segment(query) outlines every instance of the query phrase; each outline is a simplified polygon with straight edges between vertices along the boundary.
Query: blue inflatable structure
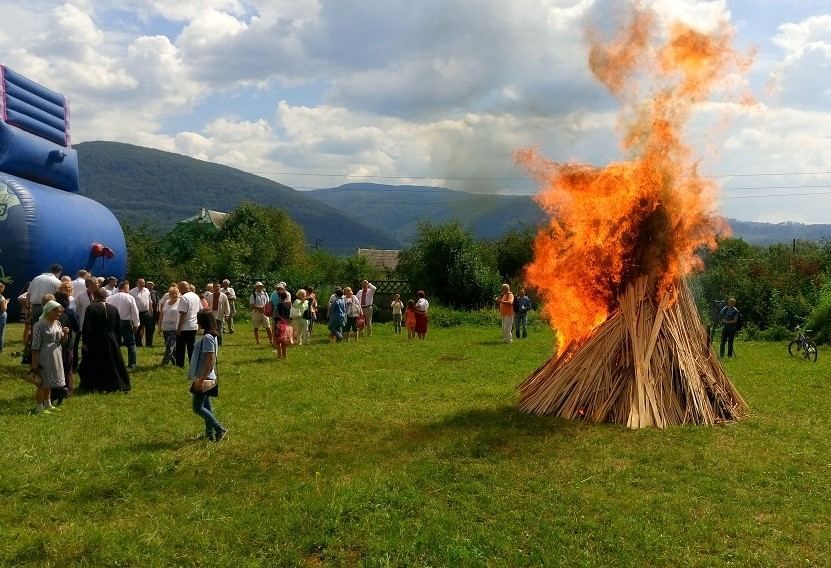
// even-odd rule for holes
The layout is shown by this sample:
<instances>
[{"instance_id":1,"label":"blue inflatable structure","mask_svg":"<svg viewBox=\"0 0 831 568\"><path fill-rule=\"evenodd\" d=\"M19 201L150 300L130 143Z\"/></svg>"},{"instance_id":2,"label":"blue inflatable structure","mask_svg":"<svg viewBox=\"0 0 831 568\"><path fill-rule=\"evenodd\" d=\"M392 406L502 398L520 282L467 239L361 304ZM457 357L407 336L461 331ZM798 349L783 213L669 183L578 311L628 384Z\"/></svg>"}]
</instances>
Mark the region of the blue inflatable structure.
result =
<instances>
[{"instance_id":1,"label":"blue inflatable structure","mask_svg":"<svg viewBox=\"0 0 831 568\"><path fill-rule=\"evenodd\" d=\"M79 176L77 152L70 146L69 105L65 97L28 79L5 66L0 64L0 278L7 282L6 298L15 298L28 280L48 270L52 263L61 263L65 273L74 276L79 269L87 269L97 275L123 277L126 272L127 255L125 239L120 224L109 210L97 202L77 194L79 190ZM16 302L11 302L10 307L16 307Z\"/></svg>"}]
</instances>

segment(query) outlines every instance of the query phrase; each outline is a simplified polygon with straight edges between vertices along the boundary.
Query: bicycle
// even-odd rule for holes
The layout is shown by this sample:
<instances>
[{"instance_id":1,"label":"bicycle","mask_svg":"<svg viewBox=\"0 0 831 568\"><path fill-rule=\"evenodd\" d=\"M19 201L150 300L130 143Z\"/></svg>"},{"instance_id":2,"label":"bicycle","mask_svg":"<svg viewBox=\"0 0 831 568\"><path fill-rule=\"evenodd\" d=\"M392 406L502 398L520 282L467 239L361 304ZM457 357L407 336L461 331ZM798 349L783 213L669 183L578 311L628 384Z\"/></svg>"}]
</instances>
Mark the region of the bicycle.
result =
<instances>
[{"instance_id":1,"label":"bicycle","mask_svg":"<svg viewBox=\"0 0 831 568\"><path fill-rule=\"evenodd\" d=\"M816 344L813 341L809 340L806 334L812 332L812 330L802 330L801 326L797 326L795 331L797 332L797 337L788 344L788 353L793 357L797 356L797 354L801 354L803 358L811 361L816 362L818 356L818 352Z\"/></svg>"}]
</instances>

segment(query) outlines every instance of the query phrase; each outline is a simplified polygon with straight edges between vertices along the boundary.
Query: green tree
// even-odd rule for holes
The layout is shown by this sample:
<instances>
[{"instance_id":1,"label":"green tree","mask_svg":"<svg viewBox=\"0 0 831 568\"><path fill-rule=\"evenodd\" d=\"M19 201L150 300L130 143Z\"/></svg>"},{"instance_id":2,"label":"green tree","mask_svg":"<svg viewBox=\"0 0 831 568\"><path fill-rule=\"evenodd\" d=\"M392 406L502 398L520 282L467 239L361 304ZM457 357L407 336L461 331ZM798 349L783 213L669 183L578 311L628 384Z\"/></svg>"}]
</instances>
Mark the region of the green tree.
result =
<instances>
[{"instance_id":1,"label":"green tree","mask_svg":"<svg viewBox=\"0 0 831 568\"><path fill-rule=\"evenodd\" d=\"M511 281L515 281L523 278L525 267L533 260L534 248L534 242L537 232L535 226L518 229L513 229L492 242L497 270L502 277Z\"/></svg>"},{"instance_id":2,"label":"green tree","mask_svg":"<svg viewBox=\"0 0 831 568\"><path fill-rule=\"evenodd\" d=\"M123 228L128 254L128 265L127 276L130 281L134 281L138 277L162 279L166 281L173 277L171 268L172 264L168 256L162 249L162 242L158 236L145 225L133 226L124 223Z\"/></svg>"},{"instance_id":3,"label":"green tree","mask_svg":"<svg viewBox=\"0 0 831 568\"><path fill-rule=\"evenodd\" d=\"M483 248L475 241L473 236L458 223L435 224L423 221L419 226L418 236L410 248L402 252L399 262L399 273L443 303L453 307L472 308L492 303L494 295L499 291L500 279L495 267L486 263Z\"/></svg>"},{"instance_id":4,"label":"green tree","mask_svg":"<svg viewBox=\"0 0 831 568\"><path fill-rule=\"evenodd\" d=\"M285 211L249 203L243 203L231 212L216 237L216 245L211 252L213 260L209 265L214 274L255 275L278 274L287 267L301 264L305 256L305 238L302 228L290 218Z\"/></svg>"}]
</instances>

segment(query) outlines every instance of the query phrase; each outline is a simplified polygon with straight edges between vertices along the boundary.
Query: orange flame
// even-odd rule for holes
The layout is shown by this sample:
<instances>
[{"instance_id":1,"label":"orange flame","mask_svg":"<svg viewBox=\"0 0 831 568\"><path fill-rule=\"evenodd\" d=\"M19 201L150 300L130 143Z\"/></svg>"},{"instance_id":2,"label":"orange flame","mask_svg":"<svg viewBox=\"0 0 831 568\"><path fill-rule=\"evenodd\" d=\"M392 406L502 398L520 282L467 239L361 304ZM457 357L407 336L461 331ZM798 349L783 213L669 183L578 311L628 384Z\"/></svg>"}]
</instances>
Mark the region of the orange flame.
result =
<instances>
[{"instance_id":1,"label":"orange flame","mask_svg":"<svg viewBox=\"0 0 831 568\"><path fill-rule=\"evenodd\" d=\"M582 164L549 162L534 149L519 151L516 158L537 178L541 188L536 200L551 218L536 237L534 261L526 268L526 279L545 299L545 312L558 334L560 355L570 342L583 340L616 309L619 295L629 282L640 276L651 276L658 292L669 292L673 283L699 266L696 250L703 246L714 248L716 233L726 231L715 214L716 185L698 175L698 165L690 148L682 141L682 130L696 104L705 101L718 81L731 71L745 69L750 62L732 49L732 29L725 24L709 36L680 24L671 25L665 45L655 47L655 16L649 11L635 11L630 25L607 45L593 39L588 61L593 73L623 104L620 121L623 132L621 146L628 159L600 168ZM637 99L642 89L649 93L644 100Z\"/></svg>"}]
</instances>

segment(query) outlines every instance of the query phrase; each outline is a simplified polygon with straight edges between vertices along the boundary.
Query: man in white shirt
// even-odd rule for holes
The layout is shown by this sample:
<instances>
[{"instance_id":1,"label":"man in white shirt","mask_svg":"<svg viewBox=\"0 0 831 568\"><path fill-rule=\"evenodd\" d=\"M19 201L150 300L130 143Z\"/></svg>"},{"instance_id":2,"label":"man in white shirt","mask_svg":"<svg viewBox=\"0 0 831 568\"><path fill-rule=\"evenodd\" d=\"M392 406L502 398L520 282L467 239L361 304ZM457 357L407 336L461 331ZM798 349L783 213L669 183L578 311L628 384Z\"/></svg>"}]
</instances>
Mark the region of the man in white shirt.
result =
<instances>
[{"instance_id":1,"label":"man in white shirt","mask_svg":"<svg viewBox=\"0 0 831 568\"><path fill-rule=\"evenodd\" d=\"M255 283L255 291L251 295L249 301L249 305L251 312L251 319L253 327L256 344L260 345L259 334L259 328L263 326L266 330L270 345L273 341L271 327L271 323L268 317L264 315L264 307L270 300L269 296L264 290L264 284L259 281Z\"/></svg>"},{"instance_id":2,"label":"man in white shirt","mask_svg":"<svg viewBox=\"0 0 831 568\"><path fill-rule=\"evenodd\" d=\"M208 308L215 317L217 324L217 344L221 346L225 320L230 313L230 307L227 295L225 294L217 281L213 283L212 288L203 295L208 304Z\"/></svg>"},{"instance_id":3,"label":"man in white shirt","mask_svg":"<svg viewBox=\"0 0 831 568\"><path fill-rule=\"evenodd\" d=\"M145 345L152 348L152 334L145 338L143 338L151 324L152 319L150 291L145 285L145 280L138 277L135 288L130 289L129 294L134 298L139 314L139 325L135 333L135 340L137 348Z\"/></svg>"},{"instance_id":4,"label":"man in white shirt","mask_svg":"<svg viewBox=\"0 0 831 568\"><path fill-rule=\"evenodd\" d=\"M72 281L73 289L73 295L77 301L78 297L86 293L86 279L89 274L86 270L82 269L78 271L76 279Z\"/></svg>"},{"instance_id":5,"label":"man in white shirt","mask_svg":"<svg viewBox=\"0 0 831 568\"><path fill-rule=\"evenodd\" d=\"M226 296L228 300L230 309L227 320L228 334L234 334L234 317L236 313L236 301L237 299L235 291L230 285L230 281L226 278L222 283L222 291Z\"/></svg>"},{"instance_id":6,"label":"man in white shirt","mask_svg":"<svg viewBox=\"0 0 831 568\"><path fill-rule=\"evenodd\" d=\"M59 264L52 264L49 272L43 273L35 277L29 284L27 300L30 306L30 321L33 326L42 314L43 296L55 293L61 284L59 277L63 267Z\"/></svg>"},{"instance_id":7,"label":"man in white shirt","mask_svg":"<svg viewBox=\"0 0 831 568\"><path fill-rule=\"evenodd\" d=\"M128 351L128 368L132 370L136 368L137 361L136 357L135 330L139 325L139 315L135 300L130 294L129 282L125 280L121 282L116 292L107 298L106 303L113 306L117 311L120 318L120 332L121 345L126 346Z\"/></svg>"},{"instance_id":8,"label":"man in white shirt","mask_svg":"<svg viewBox=\"0 0 831 568\"><path fill-rule=\"evenodd\" d=\"M184 367L185 349L187 349L188 361L190 361L194 350L196 334L198 329L197 315L201 307L200 299L198 295L191 291L189 283L185 281L182 281L177 284L181 294L178 307L179 314L179 319L176 331L177 336L176 341L176 349L175 354L177 366Z\"/></svg>"},{"instance_id":9,"label":"man in white shirt","mask_svg":"<svg viewBox=\"0 0 831 568\"><path fill-rule=\"evenodd\" d=\"M368 337L372 334L373 307L374 295L376 290L376 286L366 280L363 280L361 289L357 294L364 314L365 322L365 327L364 331Z\"/></svg>"},{"instance_id":10,"label":"man in white shirt","mask_svg":"<svg viewBox=\"0 0 831 568\"><path fill-rule=\"evenodd\" d=\"M112 276L107 279L106 285L104 286L104 290L107 292L108 296L112 296L114 294L118 292L117 285L117 278Z\"/></svg>"}]
</instances>

